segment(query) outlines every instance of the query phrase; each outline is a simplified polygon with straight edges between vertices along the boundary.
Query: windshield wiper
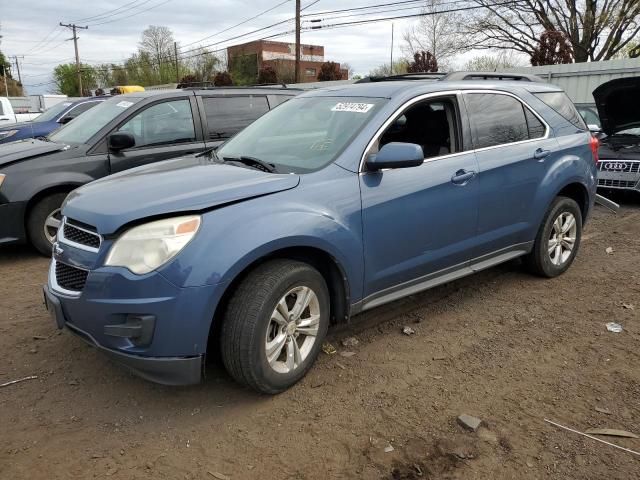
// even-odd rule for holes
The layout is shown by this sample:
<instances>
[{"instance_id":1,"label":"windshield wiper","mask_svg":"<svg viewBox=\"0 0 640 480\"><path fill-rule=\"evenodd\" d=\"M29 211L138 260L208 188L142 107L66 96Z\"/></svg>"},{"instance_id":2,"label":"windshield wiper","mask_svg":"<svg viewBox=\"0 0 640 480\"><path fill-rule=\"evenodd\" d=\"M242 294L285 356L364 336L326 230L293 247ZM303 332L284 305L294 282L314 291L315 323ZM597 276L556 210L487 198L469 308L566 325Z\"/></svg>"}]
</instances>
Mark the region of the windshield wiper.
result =
<instances>
[{"instance_id":1,"label":"windshield wiper","mask_svg":"<svg viewBox=\"0 0 640 480\"><path fill-rule=\"evenodd\" d=\"M269 173L276 173L277 171L275 165L264 161L255 157L247 156L240 156L238 157L224 157L222 160L226 162L237 162L262 171Z\"/></svg>"}]
</instances>

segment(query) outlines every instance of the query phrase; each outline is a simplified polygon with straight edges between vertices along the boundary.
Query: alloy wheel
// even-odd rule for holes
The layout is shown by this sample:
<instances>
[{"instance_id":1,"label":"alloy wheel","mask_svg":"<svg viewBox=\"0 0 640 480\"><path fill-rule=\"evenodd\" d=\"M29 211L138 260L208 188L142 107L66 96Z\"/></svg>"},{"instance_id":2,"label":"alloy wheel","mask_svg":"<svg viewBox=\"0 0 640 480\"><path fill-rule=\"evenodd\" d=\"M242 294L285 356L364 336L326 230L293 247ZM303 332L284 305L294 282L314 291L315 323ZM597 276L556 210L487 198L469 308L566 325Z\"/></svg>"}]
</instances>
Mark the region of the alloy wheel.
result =
<instances>
[{"instance_id":1,"label":"alloy wheel","mask_svg":"<svg viewBox=\"0 0 640 480\"><path fill-rule=\"evenodd\" d=\"M62 221L61 209L59 208L51 212L46 218L44 224L44 232L45 236L52 245L55 241L58 229L61 225Z\"/></svg>"},{"instance_id":2,"label":"alloy wheel","mask_svg":"<svg viewBox=\"0 0 640 480\"><path fill-rule=\"evenodd\" d=\"M577 231L577 226L576 219L572 213L566 211L559 214L552 226L550 237L548 243L548 252L551 263L557 266L561 266L570 258L575 246Z\"/></svg>"}]
</instances>

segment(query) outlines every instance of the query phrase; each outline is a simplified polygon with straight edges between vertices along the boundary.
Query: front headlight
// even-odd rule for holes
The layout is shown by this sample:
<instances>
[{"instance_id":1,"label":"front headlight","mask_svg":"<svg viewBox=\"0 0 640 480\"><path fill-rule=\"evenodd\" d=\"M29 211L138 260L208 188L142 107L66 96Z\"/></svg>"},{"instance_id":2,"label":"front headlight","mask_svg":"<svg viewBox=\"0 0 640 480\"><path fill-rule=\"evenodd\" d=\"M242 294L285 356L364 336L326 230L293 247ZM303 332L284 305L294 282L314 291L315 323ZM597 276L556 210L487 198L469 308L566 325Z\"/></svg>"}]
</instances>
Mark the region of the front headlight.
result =
<instances>
[{"instance_id":1,"label":"front headlight","mask_svg":"<svg viewBox=\"0 0 640 480\"><path fill-rule=\"evenodd\" d=\"M163 265L180 252L192 239L199 229L201 222L201 217L197 215L192 215L165 219L148 223L132 228L119 237L111 248L104 265L111 266L122 266L137 274L146 274Z\"/></svg>"},{"instance_id":2,"label":"front headlight","mask_svg":"<svg viewBox=\"0 0 640 480\"><path fill-rule=\"evenodd\" d=\"M6 175L4 174L0 174L0 187L1 187L6 177Z\"/></svg>"},{"instance_id":3,"label":"front headlight","mask_svg":"<svg viewBox=\"0 0 640 480\"><path fill-rule=\"evenodd\" d=\"M11 130L7 131L0 131L0 140L2 140L12 136L19 132L17 131L19 130Z\"/></svg>"}]
</instances>

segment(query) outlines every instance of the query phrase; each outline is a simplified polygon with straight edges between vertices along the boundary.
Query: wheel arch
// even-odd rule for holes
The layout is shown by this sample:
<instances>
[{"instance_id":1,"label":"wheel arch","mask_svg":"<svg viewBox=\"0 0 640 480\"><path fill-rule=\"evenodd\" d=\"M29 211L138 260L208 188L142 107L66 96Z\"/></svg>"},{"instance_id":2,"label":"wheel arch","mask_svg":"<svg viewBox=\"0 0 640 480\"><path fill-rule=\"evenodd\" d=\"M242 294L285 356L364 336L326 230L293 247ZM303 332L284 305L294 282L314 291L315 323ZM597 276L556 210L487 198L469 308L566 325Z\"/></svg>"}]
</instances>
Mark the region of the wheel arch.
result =
<instances>
[{"instance_id":1,"label":"wheel arch","mask_svg":"<svg viewBox=\"0 0 640 480\"><path fill-rule=\"evenodd\" d=\"M347 322L349 318L351 292L348 278L344 268L335 256L324 249L314 246L293 246L276 249L255 259L243 267L226 286L215 309L209 331L207 352L211 352L209 348L219 336L219 332L223 322L223 317L230 298L238 285L256 268L269 260L278 259L288 259L300 261L308 264L318 270L325 280L330 294L330 320L331 324Z\"/></svg>"},{"instance_id":2,"label":"wheel arch","mask_svg":"<svg viewBox=\"0 0 640 480\"><path fill-rule=\"evenodd\" d=\"M34 206L44 198L51 195L62 193L68 193L82 185L82 183L75 183L69 182L67 183L62 183L48 186L38 191L30 197L25 208L23 222L26 231L28 219Z\"/></svg>"},{"instance_id":3,"label":"wheel arch","mask_svg":"<svg viewBox=\"0 0 640 480\"><path fill-rule=\"evenodd\" d=\"M557 192L555 197L562 196L574 199L580 208L583 222L585 221L589 213L590 204L589 203L589 196L587 188L580 182L576 181L569 183L563 187Z\"/></svg>"}]
</instances>

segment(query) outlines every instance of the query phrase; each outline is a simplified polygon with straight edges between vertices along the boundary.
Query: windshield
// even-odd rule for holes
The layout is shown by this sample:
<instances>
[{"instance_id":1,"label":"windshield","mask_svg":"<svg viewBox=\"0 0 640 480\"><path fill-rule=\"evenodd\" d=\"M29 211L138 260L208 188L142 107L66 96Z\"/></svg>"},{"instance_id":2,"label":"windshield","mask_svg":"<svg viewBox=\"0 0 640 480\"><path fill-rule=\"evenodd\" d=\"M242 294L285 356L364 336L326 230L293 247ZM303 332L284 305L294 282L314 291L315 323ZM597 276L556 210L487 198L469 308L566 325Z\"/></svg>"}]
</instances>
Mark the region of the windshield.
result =
<instances>
[{"instance_id":1,"label":"windshield","mask_svg":"<svg viewBox=\"0 0 640 480\"><path fill-rule=\"evenodd\" d=\"M304 173L318 170L331 163L387 100L379 98L347 97L298 97L290 100L264 115L227 142L216 153L222 160L243 157L253 157L274 165L278 172Z\"/></svg>"},{"instance_id":2,"label":"windshield","mask_svg":"<svg viewBox=\"0 0 640 480\"><path fill-rule=\"evenodd\" d=\"M73 102L61 102L46 110L46 111L33 120L33 122L47 122L52 120L56 120Z\"/></svg>"},{"instance_id":3,"label":"windshield","mask_svg":"<svg viewBox=\"0 0 640 480\"><path fill-rule=\"evenodd\" d=\"M69 123L49 136L49 139L54 142L77 144L87 143L89 139L112 120L142 99L141 98L131 97L119 97L105 101L82 114L82 121L74 122Z\"/></svg>"}]
</instances>

